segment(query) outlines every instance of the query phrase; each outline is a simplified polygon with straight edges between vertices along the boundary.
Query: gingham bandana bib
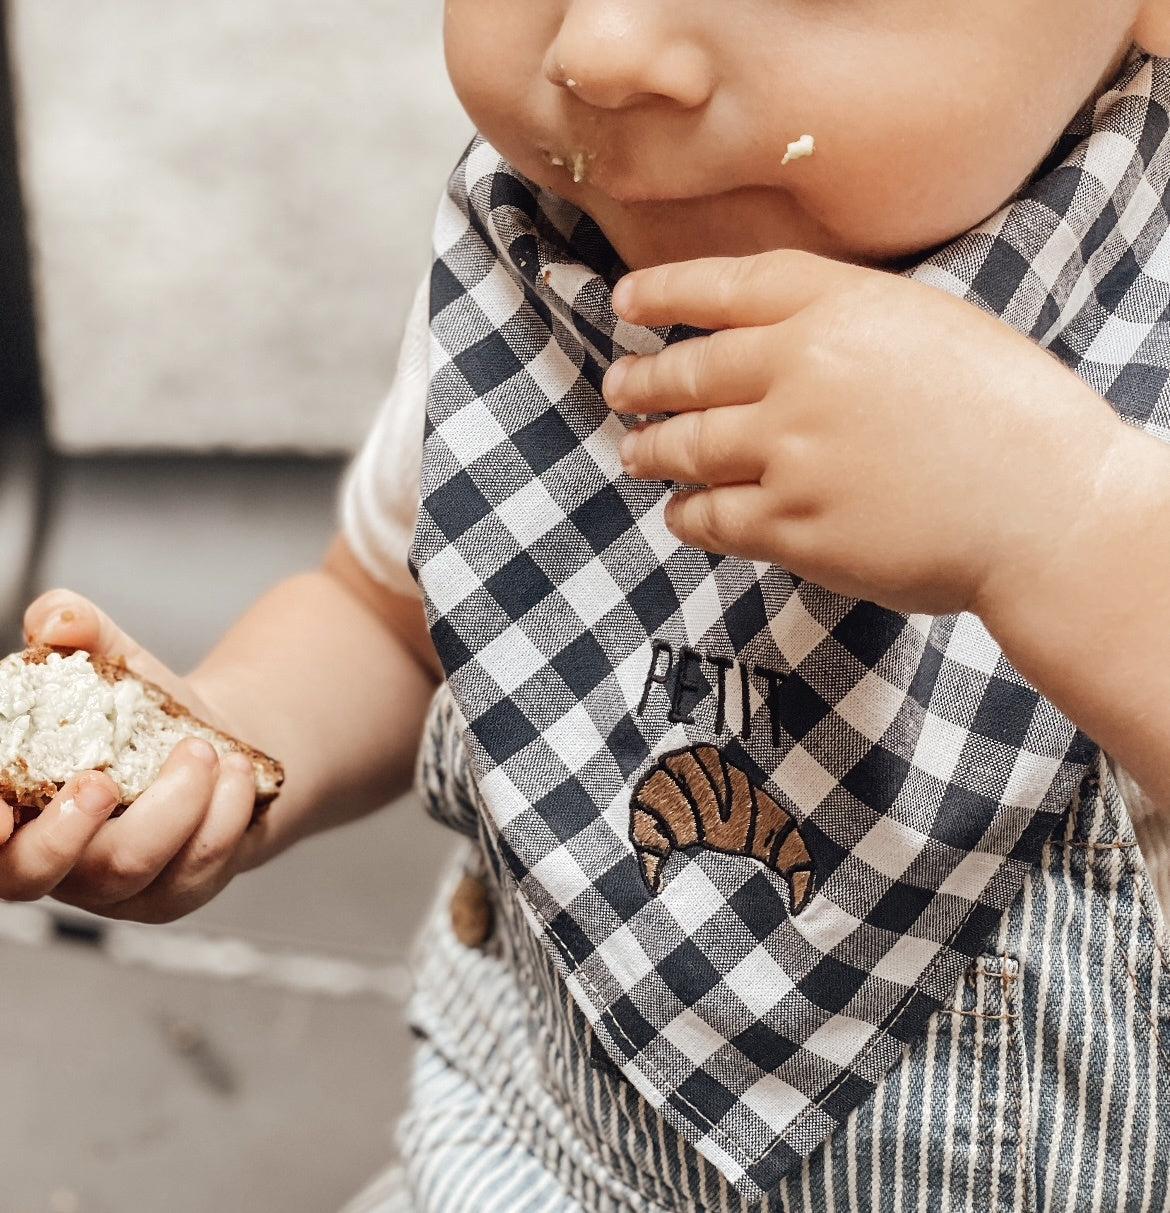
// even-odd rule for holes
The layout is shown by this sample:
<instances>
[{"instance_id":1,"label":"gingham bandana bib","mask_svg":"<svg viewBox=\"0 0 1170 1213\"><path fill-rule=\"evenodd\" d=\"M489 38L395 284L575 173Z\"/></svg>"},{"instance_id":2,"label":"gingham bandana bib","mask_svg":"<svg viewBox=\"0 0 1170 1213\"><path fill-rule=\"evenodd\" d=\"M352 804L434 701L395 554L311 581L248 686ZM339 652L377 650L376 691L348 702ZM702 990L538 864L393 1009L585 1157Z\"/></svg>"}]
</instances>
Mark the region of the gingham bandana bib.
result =
<instances>
[{"instance_id":1,"label":"gingham bandana bib","mask_svg":"<svg viewBox=\"0 0 1170 1213\"><path fill-rule=\"evenodd\" d=\"M466 724L465 744L490 845L514 877L528 921L547 945L607 1055L641 1094L751 1201L762 1196L864 1100L954 986L1006 909L1093 759L1093 745L1013 670L975 616L907 616L827 591L777 568L682 547L662 522L669 486L624 477L616 450L625 428L598 394L604 369L623 352L651 352L687 334L632 327L613 316L609 294L623 267L589 217L523 178L479 139L457 168L438 219L431 291L431 370L421 509L412 557L450 689ZM1167 63L1132 55L1116 85L1080 116L1032 182L1006 209L913 269L913 276L983 307L1054 352L1136 424L1170 437L1170 405Z\"/></svg>"}]
</instances>

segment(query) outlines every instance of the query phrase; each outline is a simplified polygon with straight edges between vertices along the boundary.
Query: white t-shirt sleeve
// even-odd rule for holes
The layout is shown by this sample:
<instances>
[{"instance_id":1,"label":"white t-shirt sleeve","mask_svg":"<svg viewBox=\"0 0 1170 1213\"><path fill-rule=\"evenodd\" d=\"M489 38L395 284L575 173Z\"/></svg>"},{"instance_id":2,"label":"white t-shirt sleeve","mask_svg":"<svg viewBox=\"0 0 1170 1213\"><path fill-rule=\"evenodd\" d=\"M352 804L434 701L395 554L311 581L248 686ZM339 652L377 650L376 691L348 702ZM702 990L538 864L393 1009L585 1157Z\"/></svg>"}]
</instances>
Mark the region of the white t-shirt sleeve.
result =
<instances>
[{"instance_id":1,"label":"white t-shirt sleeve","mask_svg":"<svg viewBox=\"0 0 1170 1213\"><path fill-rule=\"evenodd\" d=\"M374 580L397 592L418 593L407 559L420 501L420 475L428 378L429 310L429 280L425 278L417 290L406 322L394 382L363 445L347 471L340 493L341 531L358 560Z\"/></svg>"}]
</instances>

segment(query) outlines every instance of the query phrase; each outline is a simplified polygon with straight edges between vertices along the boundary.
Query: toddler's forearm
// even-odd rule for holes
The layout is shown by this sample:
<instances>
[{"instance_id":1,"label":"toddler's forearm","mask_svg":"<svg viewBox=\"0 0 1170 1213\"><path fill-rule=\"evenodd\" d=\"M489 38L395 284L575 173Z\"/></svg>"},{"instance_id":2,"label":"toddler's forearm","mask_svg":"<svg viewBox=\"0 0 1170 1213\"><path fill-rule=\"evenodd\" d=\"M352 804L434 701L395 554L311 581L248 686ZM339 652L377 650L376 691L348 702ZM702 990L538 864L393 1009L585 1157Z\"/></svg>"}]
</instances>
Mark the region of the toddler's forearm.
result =
<instances>
[{"instance_id":1,"label":"toddler's forearm","mask_svg":"<svg viewBox=\"0 0 1170 1213\"><path fill-rule=\"evenodd\" d=\"M319 570L292 577L273 588L237 622L191 676L191 682L243 738L278 757L287 770L284 789L269 811L270 845L253 862L264 860L303 836L364 814L408 790L425 710L436 683L419 600L389 593L369 580L340 540Z\"/></svg>"},{"instance_id":2,"label":"toddler's forearm","mask_svg":"<svg viewBox=\"0 0 1170 1213\"><path fill-rule=\"evenodd\" d=\"M1006 569L976 609L1015 667L1133 775L1162 812L1170 816L1170 451L1159 441L1119 423L1117 438L1094 483L1078 486L1084 502L1081 512L1051 544L1051 558L1038 566Z\"/></svg>"}]
</instances>

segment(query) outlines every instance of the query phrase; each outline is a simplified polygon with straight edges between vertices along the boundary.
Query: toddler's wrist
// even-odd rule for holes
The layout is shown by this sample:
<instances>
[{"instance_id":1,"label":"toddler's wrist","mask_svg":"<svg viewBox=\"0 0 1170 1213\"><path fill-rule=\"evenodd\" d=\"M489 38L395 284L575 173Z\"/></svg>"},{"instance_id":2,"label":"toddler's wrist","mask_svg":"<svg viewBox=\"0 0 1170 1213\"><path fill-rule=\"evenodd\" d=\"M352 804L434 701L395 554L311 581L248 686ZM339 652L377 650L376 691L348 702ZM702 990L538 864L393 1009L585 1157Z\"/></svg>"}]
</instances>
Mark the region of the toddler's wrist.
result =
<instances>
[{"instance_id":1,"label":"toddler's wrist","mask_svg":"<svg viewBox=\"0 0 1170 1213\"><path fill-rule=\"evenodd\" d=\"M1082 634L1088 620L1109 618L1108 602L1124 577L1138 573L1155 555L1170 516L1170 449L1110 414L1102 426L1063 444L1067 458L1053 458L1030 498L1032 505L988 565L974 593L972 607L1016 665L1027 665L1031 650L1060 644L1060 637Z\"/></svg>"}]
</instances>

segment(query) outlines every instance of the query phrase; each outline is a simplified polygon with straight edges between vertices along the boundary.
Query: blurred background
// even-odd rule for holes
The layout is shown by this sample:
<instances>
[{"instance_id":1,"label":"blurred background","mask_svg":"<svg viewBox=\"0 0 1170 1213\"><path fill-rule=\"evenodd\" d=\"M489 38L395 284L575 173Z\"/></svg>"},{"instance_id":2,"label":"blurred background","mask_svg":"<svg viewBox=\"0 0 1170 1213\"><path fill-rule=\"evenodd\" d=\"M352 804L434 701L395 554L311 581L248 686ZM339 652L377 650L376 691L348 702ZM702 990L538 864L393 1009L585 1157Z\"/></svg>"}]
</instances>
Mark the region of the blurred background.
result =
<instances>
[{"instance_id":1,"label":"blurred background","mask_svg":"<svg viewBox=\"0 0 1170 1213\"><path fill-rule=\"evenodd\" d=\"M399 0L85 0L0 0L0 622L7 650L20 646L19 614L31 594L64 583L92 596L163 660L185 670L270 582L318 561L333 531L338 480L390 381L407 304L427 265L430 221L447 173L471 133L442 73L440 5ZM51 903L0 906L0 1213L330 1213L391 1157L391 1125L402 1103L409 1039L403 1020L409 946L449 844L410 799L364 821L301 845L184 921L160 929L105 923Z\"/></svg>"}]
</instances>

